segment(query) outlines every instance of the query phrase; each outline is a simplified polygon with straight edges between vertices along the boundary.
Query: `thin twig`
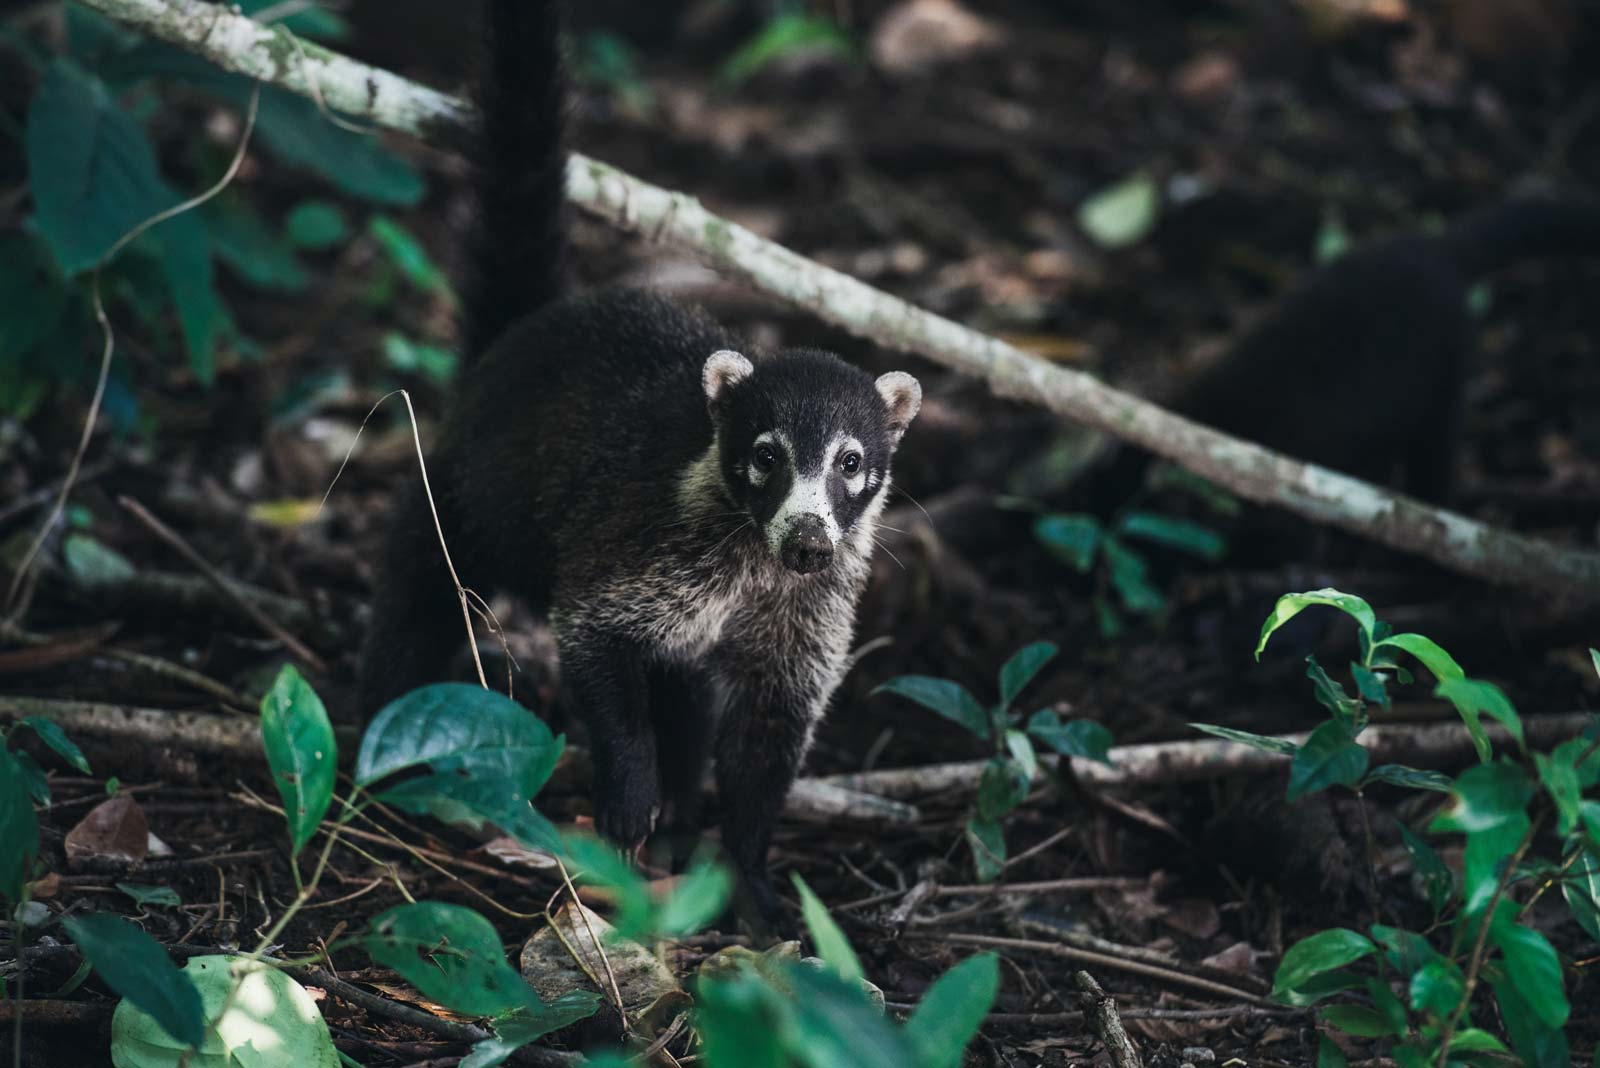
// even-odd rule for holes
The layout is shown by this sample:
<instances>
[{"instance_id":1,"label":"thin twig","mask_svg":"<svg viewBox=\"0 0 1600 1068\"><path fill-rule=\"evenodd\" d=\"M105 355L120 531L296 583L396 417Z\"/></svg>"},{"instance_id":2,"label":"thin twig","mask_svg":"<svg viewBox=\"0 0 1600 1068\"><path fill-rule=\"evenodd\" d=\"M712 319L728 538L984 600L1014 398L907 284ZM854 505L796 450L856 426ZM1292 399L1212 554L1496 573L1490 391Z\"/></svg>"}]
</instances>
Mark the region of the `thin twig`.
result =
<instances>
[{"instance_id":1,"label":"thin twig","mask_svg":"<svg viewBox=\"0 0 1600 1068\"><path fill-rule=\"evenodd\" d=\"M1074 974L1074 982L1080 991L1079 998L1091 1026L1105 1048L1114 1068L1141 1068L1140 1058L1120 1020L1114 999L1106 994L1090 973L1080 970Z\"/></svg>"}]
</instances>

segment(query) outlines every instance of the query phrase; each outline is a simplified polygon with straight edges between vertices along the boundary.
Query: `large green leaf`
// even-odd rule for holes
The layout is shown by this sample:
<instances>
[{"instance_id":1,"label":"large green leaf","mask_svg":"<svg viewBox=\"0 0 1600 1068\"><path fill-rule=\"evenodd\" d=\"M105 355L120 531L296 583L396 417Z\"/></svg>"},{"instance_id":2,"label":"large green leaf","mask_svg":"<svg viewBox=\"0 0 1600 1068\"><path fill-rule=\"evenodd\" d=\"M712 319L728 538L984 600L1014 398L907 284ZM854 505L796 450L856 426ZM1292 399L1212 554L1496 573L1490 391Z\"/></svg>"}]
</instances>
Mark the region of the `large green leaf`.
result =
<instances>
[{"instance_id":1,"label":"large green leaf","mask_svg":"<svg viewBox=\"0 0 1600 1068\"><path fill-rule=\"evenodd\" d=\"M719 916L726 907L733 888L732 876L724 865L703 861L680 877L657 913L655 934L662 938L679 938L696 933Z\"/></svg>"},{"instance_id":2,"label":"large green leaf","mask_svg":"<svg viewBox=\"0 0 1600 1068\"><path fill-rule=\"evenodd\" d=\"M1575 846L1581 853L1573 863L1561 884L1563 895L1573 917L1594 942L1600 943L1600 860L1580 843Z\"/></svg>"},{"instance_id":3,"label":"large green leaf","mask_svg":"<svg viewBox=\"0 0 1600 1068\"><path fill-rule=\"evenodd\" d=\"M1058 654L1058 648L1054 643L1041 641L1026 646L1008 659L1002 667L999 678L1001 705L1002 710L1009 709L1019 694L1037 675L1044 666Z\"/></svg>"},{"instance_id":4,"label":"large green leaf","mask_svg":"<svg viewBox=\"0 0 1600 1068\"><path fill-rule=\"evenodd\" d=\"M1176 549L1211 562L1219 561L1226 551L1226 543L1223 537L1214 530L1199 523L1163 514L1141 511L1130 511L1123 516L1117 526L1119 534Z\"/></svg>"},{"instance_id":5,"label":"large green leaf","mask_svg":"<svg viewBox=\"0 0 1600 1068\"><path fill-rule=\"evenodd\" d=\"M904 697L962 726L979 738L990 739L992 727L988 713L966 688L951 680L917 675L908 675L893 678L874 689L872 694L889 693Z\"/></svg>"},{"instance_id":6,"label":"large green leaf","mask_svg":"<svg viewBox=\"0 0 1600 1068\"><path fill-rule=\"evenodd\" d=\"M785 1053L780 1021L782 1017L781 996L760 976L747 972L728 979L704 979L698 986L695 1025L704 1047L708 1066L734 1065L740 1068L789 1068L793 1063Z\"/></svg>"},{"instance_id":7,"label":"large green leaf","mask_svg":"<svg viewBox=\"0 0 1600 1068\"><path fill-rule=\"evenodd\" d=\"M1358 932L1344 928L1333 928L1319 932L1298 942L1286 951L1274 978L1272 996L1276 998L1303 989L1308 981L1319 975L1339 969L1376 952L1377 948L1372 941Z\"/></svg>"},{"instance_id":8,"label":"large green leaf","mask_svg":"<svg viewBox=\"0 0 1600 1068\"><path fill-rule=\"evenodd\" d=\"M973 856L975 873L980 882L990 883L1002 873L1007 854L1003 825L997 820L987 819L975 814L969 818L965 828L965 836Z\"/></svg>"},{"instance_id":9,"label":"large green leaf","mask_svg":"<svg viewBox=\"0 0 1600 1068\"><path fill-rule=\"evenodd\" d=\"M562 995L546 1003L539 1009L522 1009L492 1021L493 1037L479 1041L459 1063L458 1068L497 1068L519 1049L552 1032L592 1016L599 1006L600 998L596 992L575 990Z\"/></svg>"},{"instance_id":10,"label":"large green leaf","mask_svg":"<svg viewBox=\"0 0 1600 1068\"><path fill-rule=\"evenodd\" d=\"M1490 981L1500 1010L1499 1015L1513 1049L1521 1059L1523 1068L1572 1068L1574 1062L1564 1030L1547 1028L1541 1024L1539 1015L1521 994L1517 986L1506 977Z\"/></svg>"},{"instance_id":11,"label":"large green leaf","mask_svg":"<svg viewBox=\"0 0 1600 1068\"><path fill-rule=\"evenodd\" d=\"M1273 633L1306 608L1319 605L1338 608L1355 618L1365 635L1370 638L1377 624L1373 609L1362 599L1331 588L1325 588L1318 590L1284 595L1278 599L1272 612L1262 626L1255 652L1257 660Z\"/></svg>"},{"instance_id":12,"label":"large green leaf","mask_svg":"<svg viewBox=\"0 0 1600 1068\"><path fill-rule=\"evenodd\" d=\"M214 352L217 336L225 320L223 305L214 284L210 240L201 213L191 210L164 221L139 242L151 241L159 248L162 274L175 307L191 370L202 384L209 385L215 378Z\"/></svg>"},{"instance_id":13,"label":"large green leaf","mask_svg":"<svg viewBox=\"0 0 1600 1068\"><path fill-rule=\"evenodd\" d=\"M463 683L440 683L416 689L385 706L367 729L357 756L355 775L357 784L367 788L390 774L428 764L434 771L506 782L517 791L516 801L527 801L543 786L560 755L563 744L539 717L500 693Z\"/></svg>"},{"instance_id":14,"label":"large green leaf","mask_svg":"<svg viewBox=\"0 0 1600 1068\"><path fill-rule=\"evenodd\" d=\"M92 771L90 765L82 751L66 734L64 730L54 721L38 716L24 717L18 725L31 729L44 744L74 768L85 775L91 775Z\"/></svg>"},{"instance_id":15,"label":"large green leaf","mask_svg":"<svg viewBox=\"0 0 1600 1068\"><path fill-rule=\"evenodd\" d=\"M1377 642L1373 649L1375 654L1391 649L1398 649L1408 653L1423 664L1439 683L1464 678L1466 674L1452 656L1436 643L1423 635L1412 633L1404 633L1389 636Z\"/></svg>"},{"instance_id":16,"label":"large green leaf","mask_svg":"<svg viewBox=\"0 0 1600 1068\"><path fill-rule=\"evenodd\" d=\"M39 835L38 820L32 804L29 774L13 753L0 743L0 901L16 904L21 900L39 851Z\"/></svg>"},{"instance_id":17,"label":"large green leaf","mask_svg":"<svg viewBox=\"0 0 1600 1068\"><path fill-rule=\"evenodd\" d=\"M355 197L386 205L411 206L420 201L425 185L417 170L402 158L387 149L375 135L354 133L336 126L318 111L314 102L284 90L263 87L256 126L262 139L285 163L306 168L330 180L336 188ZM248 82L240 78L227 84L225 93L241 103L248 92Z\"/></svg>"},{"instance_id":18,"label":"large green leaf","mask_svg":"<svg viewBox=\"0 0 1600 1068\"><path fill-rule=\"evenodd\" d=\"M1091 567L1100 543L1102 528L1098 521L1091 516L1071 514L1050 514L1037 519L1034 524L1035 537L1058 558L1080 573L1086 573Z\"/></svg>"},{"instance_id":19,"label":"large green leaf","mask_svg":"<svg viewBox=\"0 0 1600 1068\"><path fill-rule=\"evenodd\" d=\"M375 918L363 941L372 959L394 970L427 997L455 1011L476 1015L492 1015L523 1007L537 1013L544 1008L539 996L507 962L497 933L487 919L469 908L441 902L420 902L393 907Z\"/></svg>"},{"instance_id":20,"label":"large green leaf","mask_svg":"<svg viewBox=\"0 0 1600 1068\"><path fill-rule=\"evenodd\" d=\"M1074 720L1063 722L1053 709L1042 709L1031 717L1027 725L1028 733L1040 742L1061 755L1092 760L1108 765L1112 764L1109 753L1114 740L1112 733L1104 725L1092 720Z\"/></svg>"},{"instance_id":21,"label":"large green leaf","mask_svg":"<svg viewBox=\"0 0 1600 1068\"><path fill-rule=\"evenodd\" d=\"M182 972L199 994L204 1019L212 1020L197 1051L191 1052L166 1032L156 1020L127 999L118 1005L112 1021L112 1062L118 1068L335 1068L339 1063L328 1028L309 992L288 975L267 965L237 957L215 955L191 958Z\"/></svg>"},{"instance_id":22,"label":"large green leaf","mask_svg":"<svg viewBox=\"0 0 1600 1068\"><path fill-rule=\"evenodd\" d=\"M153 150L139 124L116 104L98 78L85 74L67 59L57 59L46 72L29 108L26 142L29 166L29 186L34 199L37 224L66 275L75 274L94 266L111 247L140 223L178 200L161 179Z\"/></svg>"},{"instance_id":23,"label":"large green leaf","mask_svg":"<svg viewBox=\"0 0 1600 1068\"><path fill-rule=\"evenodd\" d=\"M293 665L285 665L261 703L261 730L268 763L284 805L294 855L298 853L313 837L332 799L336 777L337 753L333 729L321 699Z\"/></svg>"},{"instance_id":24,"label":"large green leaf","mask_svg":"<svg viewBox=\"0 0 1600 1068\"><path fill-rule=\"evenodd\" d=\"M573 875L580 883L604 887L613 894L616 909L613 925L618 937L649 941L658 924L659 907L647 882L631 864L609 843L590 835L573 834L565 837L563 847L575 868Z\"/></svg>"},{"instance_id":25,"label":"large green leaf","mask_svg":"<svg viewBox=\"0 0 1600 1068\"><path fill-rule=\"evenodd\" d=\"M1385 960L1403 976L1410 976L1430 961L1440 957L1423 935L1404 929L1375 923L1368 929L1372 939L1383 948Z\"/></svg>"},{"instance_id":26,"label":"large green leaf","mask_svg":"<svg viewBox=\"0 0 1600 1068\"><path fill-rule=\"evenodd\" d=\"M1480 716L1486 714L1501 723L1512 735L1521 749L1526 748L1522 724L1520 718L1504 693L1492 683L1482 680L1462 678L1450 678L1439 682L1434 692L1435 696L1448 700L1454 705L1467 728L1481 762L1488 762L1492 755L1492 748L1480 721Z\"/></svg>"},{"instance_id":27,"label":"large green leaf","mask_svg":"<svg viewBox=\"0 0 1600 1068\"><path fill-rule=\"evenodd\" d=\"M1504 760L1470 768L1458 777L1452 789L1453 805L1433 820L1431 830L1469 832L1493 829L1511 822L1526 822L1526 806L1533 795L1533 787L1525 773L1515 765Z\"/></svg>"},{"instance_id":28,"label":"large green leaf","mask_svg":"<svg viewBox=\"0 0 1600 1068\"><path fill-rule=\"evenodd\" d=\"M1464 992L1464 977L1459 966L1447 958L1436 957L1418 970L1411 978L1408 990L1410 1002L1413 1009L1438 1018L1446 1018L1459 1004Z\"/></svg>"},{"instance_id":29,"label":"large green leaf","mask_svg":"<svg viewBox=\"0 0 1600 1068\"><path fill-rule=\"evenodd\" d=\"M1539 1025L1552 1030L1564 1027L1570 1013L1570 1006L1566 997L1560 961L1555 951L1542 933L1517 923L1500 921L1497 916L1491 927L1491 938L1501 951L1506 979L1528 1005Z\"/></svg>"},{"instance_id":30,"label":"large green leaf","mask_svg":"<svg viewBox=\"0 0 1600 1068\"><path fill-rule=\"evenodd\" d=\"M1076 215L1078 224L1097 244L1109 249L1120 249L1136 244L1149 234L1154 227L1160 211L1160 191L1155 179L1148 171L1140 170L1114 184L1095 191L1079 205Z\"/></svg>"},{"instance_id":31,"label":"large green leaf","mask_svg":"<svg viewBox=\"0 0 1600 1068\"><path fill-rule=\"evenodd\" d=\"M1366 749L1354 741L1351 727L1337 720L1328 720L1315 729L1291 760L1287 800L1293 802L1306 795L1337 785L1352 787L1360 782L1367 769L1370 757Z\"/></svg>"},{"instance_id":32,"label":"large green leaf","mask_svg":"<svg viewBox=\"0 0 1600 1068\"><path fill-rule=\"evenodd\" d=\"M172 964L162 946L142 930L115 915L96 913L64 919L63 925L81 953L108 986L154 1020L165 1033L186 1046L199 1047L205 1039L207 1023L201 996L191 979Z\"/></svg>"},{"instance_id":33,"label":"large green leaf","mask_svg":"<svg viewBox=\"0 0 1600 1068\"><path fill-rule=\"evenodd\" d=\"M850 942L824 905L797 871L791 877L800 896L803 917L819 956L843 979L856 984L865 974Z\"/></svg>"},{"instance_id":34,"label":"large green leaf","mask_svg":"<svg viewBox=\"0 0 1600 1068\"><path fill-rule=\"evenodd\" d=\"M281 292L299 292L310 283L311 277L286 239L269 227L247 198L226 193L206 203L204 211L215 252L236 275L256 287Z\"/></svg>"},{"instance_id":35,"label":"large green leaf","mask_svg":"<svg viewBox=\"0 0 1600 1068\"><path fill-rule=\"evenodd\" d=\"M794 964L783 971L783 980L793 993L785 1019L784 1044L791 1057L807 1068L905 1068L917 1063L904 1036L868 1000L859 983L842 978L832 971Z\"/></svg>"},{"instance_id":36,"label":"large green leaf","mask_svg":"<svg viewBox=\"0 0 1600 1068\"><path fill-rule=\"evenodd\" d=\"M1583 803L1582 792L1593 784L1600 773L1600 751L1596 751L1590 739L1580 736L1561 743L1550 754L1534 753L1533 758L1541 783L1555 805L1558 818L1557 829L1562 836L1571 834L1580 821Z\"/></svg>"},{"instance_id":37,"label":"large green leaf","mask_svg":"<svg viewBox=\"0 0 1600 1068\"><path fill-rule=\"evenodd\" d=\"M915 1064L922 1068L960 1068L963 1052L988 1014L998 990L999 974L997 959L993 954L983 953L969 958L944 972L926 992L905 1024L904 1035L916 1053Z\"/></svg>"}]
</instances>

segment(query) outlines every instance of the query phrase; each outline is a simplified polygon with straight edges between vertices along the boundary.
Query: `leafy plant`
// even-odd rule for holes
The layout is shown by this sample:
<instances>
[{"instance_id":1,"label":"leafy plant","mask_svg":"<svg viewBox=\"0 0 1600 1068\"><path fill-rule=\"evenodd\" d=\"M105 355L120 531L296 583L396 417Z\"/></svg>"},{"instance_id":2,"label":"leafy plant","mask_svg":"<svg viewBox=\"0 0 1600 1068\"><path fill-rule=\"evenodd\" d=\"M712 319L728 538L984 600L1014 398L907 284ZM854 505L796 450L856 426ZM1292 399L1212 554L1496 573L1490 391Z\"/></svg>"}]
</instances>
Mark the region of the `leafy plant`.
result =
<instances>
[{"instance_id":1,"label":"leafy plant","mask_svg":"<svg viewBox=\"0 0 1600 1068\"><path fill-rule=\"evenodd\" d=\"M779 59L802 51L815 50L847 58L855 55L855 47L848 34L833 20L796 10L780 12L754 37L738 48L723 64L719 77L725 84L732 85L748 80Z\"/></svg>"},{"instance_id":2,"label":"leafy plant","mask_svg":"<svg viewBox=\"0 0 1600 1068\"><path fill-rule=\"evenodd\" d=\"M1423 933L1375 922L1364 933L1346 928L1324 930L1299 941L1286 952L1275 977L1273 996L1290 1004L1309 1005L1337 997L1318 1014L1325 1025L1355 1036L1387 1040L1401 1068L1499 1063L1513 1054L1531 1068L1572 1064L1564 1029L1570 1012L1560 957L1543 934L1525 922L1532 902L1558 883L1574 918L1592 937L1600 938L1593 877L1600 859L1600 801L1584 796L1600 783L1600 725L1546 753L1528 754L1520 718L1506 695L1488 681L1469 678L1452 656L1423 634L1395 634L1362 599L1330 588L1281 597L1261 629L1257 657L1277 630L1308 607L1334 607L1357 621L1359 659L1350 665L1354 695L1307 657L1314 697L1329 715L1302 744L1196 723L1199 730L1290 757L1289 800L1338 785L1360 792L1377 783L1448 794L1449 804L1429 823L1430 832L1462 834L1465 842L1461 879L1455 879L1432 846L1408 828L1400 828L1422 892L1435 920ZM1414 676L1399 662L1402 655L1423 665L1435 680L1434 695L1453 703L1475 746L1480 763L1455 778L1395 764L1370 768L1367 751L1359 742L1372 708L1387 709L1389 683L1412 684ZM1492 992L1509 1046L1475 1022L1475 990L1484 981ZM1528 861L1541 829L1551 822L1563 843L1561 864ZM1496 720L1512 739L1514 753L1497 755L1481 721L1484 715ZM1538 884L1521 906L1512 897L1519 885ZM1326 1060L1335 1060L1336 1049L1324 1039Z\"/></svg>"},{"instance_id":3,"label":"leafy plant","mask_svg":"<svg viewBox=\"0 0 1600 1068\"><path fill-rule=\"evenodd\" d=\"M987 709L963 686L952 680L917 675L894 677L872 692L901 695L961 726L990 747L992 754L983 771L974 808L965 828L978 879L991 882L1003 870L1006 854L1002 819L1025 799L1040 768L1035 746L1036 742L1063 756L1108 762L1112 735L1103 725L1090 720L1062 721L1053 708L1040 709L1025 721L1012 707L1024 689L1059 652L1054 643L1037 642L1020 649L1002 667L998 677L999 701Z\"/></svg>"}]
</instances>

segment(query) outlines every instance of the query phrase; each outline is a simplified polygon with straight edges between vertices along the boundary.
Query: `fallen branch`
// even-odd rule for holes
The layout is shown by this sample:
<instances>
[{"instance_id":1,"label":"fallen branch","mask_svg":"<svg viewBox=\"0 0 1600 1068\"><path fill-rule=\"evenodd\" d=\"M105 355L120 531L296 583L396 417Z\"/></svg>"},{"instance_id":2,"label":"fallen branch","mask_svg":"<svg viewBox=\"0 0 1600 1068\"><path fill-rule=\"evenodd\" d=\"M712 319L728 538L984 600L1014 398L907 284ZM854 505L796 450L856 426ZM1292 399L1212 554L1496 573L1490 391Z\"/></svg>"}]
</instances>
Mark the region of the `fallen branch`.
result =
<instances>
[{"instance_id":1,"label":"fallen branch","mask_svg":"<svg viewBox=\"0 0 1600 1068\"><path fill-rule=\"evenodd\" d=\"M1114 999L1105 992L1088 972L1080 970L1074 974L1074 983L1080 989L1079 1000L1091 1026L1105 1048L1114 1068L1141 1068L1141 1061L1119 1018Z\"/></svg>"},{"instance_id":2,"label":"fallen branch","mask_svg":"<svg viewBox=\"0 0 1600 1068\"><path fill-rule=\"evenodd\" d=\"M1006 343L915 307L840 272L826 268L705 210L695 199L638 180L610 166L573 154L568 167L568 196L574 203L632 234L694 252L713 266L859 336L983 379L998 396L1026 401L1151 450L1239 495L1427 558L1457 571L1498 583L1535 585L1587 600L1600 596L1600 553L1570 549L1487 525L1318 466L1306 464L1188 421L1081 372L1048 363ZM207 58L219 66L325 102L327 107L424 140L460 144L469 113L467 105L455 98L292 37L282 27L266 27L223 6L192 0L79 0L114 19Z\"/></svg>"},{"instance_id":3,"label":"fallen branch","mask_svg":"<svg viewBox=\"0 0 1600 1068\"><path fill-rule=\"evenodd\" d=\"M1147 785L1208 780L1235 773L1263 771L1282 766L1286 757L1222 739L1204 739L1112 747L1109 754L1112 766L1084 760L1073 760L1073 772L1081 782L1101 787ZM1458 721L1432 724L1370 725L1360 738L1376 763L1385 762L1440 769L1475 759L1471 739ZM802 783L819 782L881 797L903 799L977 789L986 761L970 761L807 778ZM1523 721L1529 747L1547 747L1578 735L1596 721L1593 712L1529 716ZM1510 737L1498 726L1486 725L1492 740L1502 746ZM1277 736L1296 744L1304 744L1306 733ZM1054 768L1060 758L1052 755L1041 757L1041 763Z\"/></svg>"}]
</instances>

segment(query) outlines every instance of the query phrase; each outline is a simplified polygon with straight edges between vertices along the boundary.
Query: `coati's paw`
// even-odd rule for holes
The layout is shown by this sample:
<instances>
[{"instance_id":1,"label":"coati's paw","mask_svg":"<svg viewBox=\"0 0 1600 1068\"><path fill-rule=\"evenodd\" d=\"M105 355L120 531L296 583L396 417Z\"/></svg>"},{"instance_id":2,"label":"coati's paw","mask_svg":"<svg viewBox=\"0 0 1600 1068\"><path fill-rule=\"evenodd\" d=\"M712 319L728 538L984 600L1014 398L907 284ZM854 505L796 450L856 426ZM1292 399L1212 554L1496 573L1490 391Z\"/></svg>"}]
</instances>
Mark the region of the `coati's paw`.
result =
<instances>
[{"instance_id":1,"label":"coati's paw","mask_svg":"<svg viewBox=\"0 0 1600 1068\"><path fill-rule=\"evenodd\" d=\"M651 832L657 813L657 801L653 790L640 788L636 785L615 792L608 797L596 798L595 827L600 835L625 850L630 850L641 844Z\"/></svg>"}]
</instances>

